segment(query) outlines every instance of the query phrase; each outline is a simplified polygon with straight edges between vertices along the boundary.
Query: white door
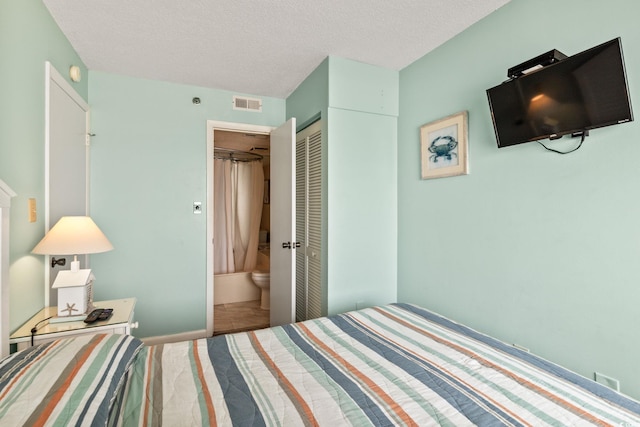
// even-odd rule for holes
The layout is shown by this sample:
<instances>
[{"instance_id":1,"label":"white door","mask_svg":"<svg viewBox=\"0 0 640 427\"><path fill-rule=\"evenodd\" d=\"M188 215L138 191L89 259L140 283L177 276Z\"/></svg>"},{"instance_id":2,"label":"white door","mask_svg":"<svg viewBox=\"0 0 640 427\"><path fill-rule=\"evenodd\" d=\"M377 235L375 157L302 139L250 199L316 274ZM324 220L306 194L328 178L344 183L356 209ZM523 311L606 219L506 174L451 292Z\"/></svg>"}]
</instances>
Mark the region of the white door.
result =
<instances>
[{"instance_id":1,"label":"white door","mask_svg":"<svg viewBox=\"0 0 640 427\"><path fill-rule=\"evenodd\" d=\"M9 240L10 210L11 198L16 196L16 193L10 188L0 178L0 359L9 355L9 277L9 249Z\"/></svg>"},{"instance_id":2,"label":"white door","mask_svg":"<svg viewBox=\"0 0 640 427\"><path fill-rule=\"evenodd\" d=\"M284 124L271 132L270 147L271 163L270 180L271 195L270 254L270 325L275 326L295 322L295 214L296 206L295 183L295 136L296 120L292 118Z\"/></svg>"},{"instance_id":3,"label":"white door","mask_svg":"<svg viewBox=\"0 0 640 427\"><path fill-rule=\"evenodd\" d=\"M71 85L47 62L47 98L45 160L46 175L45 196L45 225L47 232L64 215L88 215L88 121L89 107ZM70 268L71 257L67 256L65 267L46 268L49 278L45 281L50 284L45 293L45 305L57 305L57 293L50 290L58 270ZM82 265L85 260L84 256L79 258ZM46 256L45 261L49 262L50 258Z\"/></svg>"}]
</instances>

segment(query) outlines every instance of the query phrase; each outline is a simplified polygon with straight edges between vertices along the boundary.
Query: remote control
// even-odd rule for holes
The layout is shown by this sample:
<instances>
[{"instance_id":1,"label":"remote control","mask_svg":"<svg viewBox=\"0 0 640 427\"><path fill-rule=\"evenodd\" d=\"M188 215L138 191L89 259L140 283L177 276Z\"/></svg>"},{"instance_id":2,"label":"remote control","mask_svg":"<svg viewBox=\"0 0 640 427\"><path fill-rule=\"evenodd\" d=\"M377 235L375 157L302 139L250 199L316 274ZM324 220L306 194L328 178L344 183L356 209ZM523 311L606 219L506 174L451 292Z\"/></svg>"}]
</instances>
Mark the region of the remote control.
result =
<instances>
[{"instance_id":1,"label":"remote control","mask_svg":"<svg viewBox=\"0 0 640 427\"><path fill-rule=\"evenodd\" d=\"M102 311L99 316L98 319L100 321L108 320L111 316L113 312L113 309L109 308L107 308Z\"/></svg>"},{"instance_id":2,"label":"remote control","mask_svg":"<svg viewBox=\"0 0 640 427\"><path fill-rule=\"evenodd\" d=\"M89 324L94 322L97 321L100 315L103 311L103 309L101 309L97 308L99 309L94 309L86 318L84 321L85 323Z\"/></svg>"}]
</instances>

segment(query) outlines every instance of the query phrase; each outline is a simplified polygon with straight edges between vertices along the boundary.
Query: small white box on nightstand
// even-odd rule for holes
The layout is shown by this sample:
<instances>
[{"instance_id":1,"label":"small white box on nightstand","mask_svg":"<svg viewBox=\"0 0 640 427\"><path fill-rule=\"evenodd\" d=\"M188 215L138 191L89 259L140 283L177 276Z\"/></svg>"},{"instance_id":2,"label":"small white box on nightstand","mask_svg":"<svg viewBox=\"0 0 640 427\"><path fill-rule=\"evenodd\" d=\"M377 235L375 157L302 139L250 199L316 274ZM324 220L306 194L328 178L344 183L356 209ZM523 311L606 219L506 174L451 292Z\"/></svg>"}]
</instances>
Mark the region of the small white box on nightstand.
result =
<instances>
[{"instance_id":1,"label":"small white box on nightstand","mask_svg":"<svg viewBox=\"0 0 640 427\"><path fill-rule=\"evenodd\" d=\"M91 308L92 294L92 286L94 277L90 269L82 269L76 272L65 270L59 271L52 287L58 289L58 310L57 314L59 317L70 316L76 316L84 314Z\"/></svg>"}]
</instances>

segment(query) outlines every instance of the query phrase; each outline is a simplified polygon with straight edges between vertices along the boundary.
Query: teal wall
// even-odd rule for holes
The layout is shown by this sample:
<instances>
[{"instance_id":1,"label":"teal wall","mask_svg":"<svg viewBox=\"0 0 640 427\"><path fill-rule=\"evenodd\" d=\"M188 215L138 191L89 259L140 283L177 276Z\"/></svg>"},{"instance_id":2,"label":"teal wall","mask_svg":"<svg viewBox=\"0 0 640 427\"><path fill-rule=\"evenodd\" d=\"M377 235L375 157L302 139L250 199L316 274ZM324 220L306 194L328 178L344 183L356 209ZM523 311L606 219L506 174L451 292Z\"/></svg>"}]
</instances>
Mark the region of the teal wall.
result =
<instances>
[{"instance_id":1,"label":"teal wall","mask_svg":"<svg viewBox=\"0 0 640 427\"><path fill-rule=\"evenodd\" d=\"M378 115L359 111L331 108L328 115L329 127L329 145L327 183L329 188L328 201L328 314L334 314L367 306L386 304L396 301L397 269L397 157L396 153L397 117Z\"/></svg>"},{"instance_id":2,"label":"teal wall","mask_svg":"<svg viewBox=\"0 0 640 427\"><path fill-rule=\"evenodd\" d=\"M327 118L329 94L329 64L330 58L326 58L290 95L286 100L286 114L287 120L296 117L297 131L301 130L321 118L322 145L322 176L327 177L327 148L328 122ZM328 307L327 276L327 262L321 262L322 299L322 314L326 316ZM327 203L322 204L322 241L321 260L327 260ZM327 181L325 178L322 182L321 197L326 202L328 192Z\"/></svg>"},{"instance_id":3,"label":"teal wall","mask_svg":"<svg viewBox=\"0 0 640 427\"><path fill-rule=\"evenodd\" d=\"M139 337L202 329L205 321L205 215L192 215L192 202L206 199L206 119L276 126L295 115L301 125L321 115L326 137L325 153L326 301L328 314L355 308L356 301L368 305L400 300L418 303L509 342L516 343L591 378L594 370L621 380L622 391L640 399L637 358L640 353L640 285L640 226L640 203L635 196L640 175L636 159L640 157L638 122L593 131L581 149L567 157L548 153L534 143L497 150L484 90L505 80L506 68L553 48L572 54L618 36L622 36L633 105L639 105L640 69L640 28L635 22L640 6L631 0L589 1L515 0L399 73L333 57L324 61L286 101L266 98L262 115L231 110L231 92L123 77L87 71L40 1L0 0L0 177L19 194L12 205L11 280L11 330L15 328L43 306L43 258L29 253L44 233L44 61L49 60L66 77L69 65L79 65L85 77L75 88L92 107L91 211L116 250L92 257L98 299L137 296L136 318L140 321ZM470 175L436 180L420 180L419 126L463 109L469 111ZM37 223L27 223L27 198L36 197L40 211ZM574 141L557 141L553 147L571 146ZM198 107L190 102L195 95L203 100Z\"/></svg>"},{"instance_id":4,"label":"teal wall","mask_svg":"<svg viewBox=\"0 0 640 427\"><path fill-rule=\"evenodd\" d=\"M321 116L326 116L327 110L329 103L329 64L330 58L326 58L289 96L286 100L286 113L287 119L295 117L299 128L310 124Z\"/></svg>"},{"instance_id":5,"label":"teal wall","mask_svg":"<svg viewBox=\"0 0 640 427\"><path fill-rule=\"evenodd\" d=\"M29 254L33 248L44 235L44 203L45 61L49 61L69 82L68 70L71 65L79 65L84 77L79 83L71 84L86 101L87 97L87 72L86 68L57 26L41 1L0 0L0 177L18 194L12 201L11 213L10 274L10 328L12 332L44 306L44 257ZM28 223L28 198L35 198L38 210L36 223Z\"/></svg>"},{"instance_id":6,"label":"teal wall","mask_svg":"<svg viewBox=\"0 0 640 427\"><path fill-rule=\"evenodd\" d=\"M307 78L287 100L287 117L296 117L300 124L320 115L323 119L323 274L325 314L333 314L354 309L358 306L384 304L396 301L397 199L397 159L398 72L337 57L329 57Z\"/></svg>"},{"instance_id":7,"label":"teal wall","mask_svg":"<svg viewBox=\"0 0 640 427\"><path fill-rule=\"evenodd\" d=\"M367 306L395 302L397 293L397 130L399 96L399 72L336 57L330 57L329 70L328 147L327 151L328 219L328 313L333 314Z\"/></svg>"},{"instance_id":8,"label":"teal wall","mask_svg":"<svg viewBox=\"0 0 640 427\"><path fill-rule=\"evenodd\" d=\"M97 278L94 291L96 299L121 298L131 296L138 298L136 317L141 326L134 334L143 337L197 330L205 328L206 254L206 213L193 215L193 201L206 202L206 121L213 120L274 126L285 122L285 101L279 99L263 98L263 113L236 111L232 110L232 96L245 94L126 77L91 71L90 98L93 134L91 152L91 214L115 247L113 251L92 256L91 265ZM201 98L201 105L194 105L191 99L196 96Z\"/></svg>"},{"instance_id":9,"label":"teal wall","mask_svg":"<svg viewBox=\"0 0 640 427\"><path fill-rule=\"evenodd\" d=\"M400 72L400 113L398 139L398 300L418 303L509 342L528 347L532 351L592 379L594 370L621 380L622 391L640 399L640 379L637 362L640 351L640 239L638 185L640 178L640 121L592 131L580 150L565 156L549 153L535 142L498 150L496 146L485 90L505 80L507 68L554 48L571 55L619 36L622 40L633 106L640 107L640 28L637 24L640 3L627 0L597 1L569 0L513 1ZM419 126L461 110L469 110L470 175L432 180L420 180ZM567 149L577 141L550 142L554 148Z\"/></svg>"}]
</instances>

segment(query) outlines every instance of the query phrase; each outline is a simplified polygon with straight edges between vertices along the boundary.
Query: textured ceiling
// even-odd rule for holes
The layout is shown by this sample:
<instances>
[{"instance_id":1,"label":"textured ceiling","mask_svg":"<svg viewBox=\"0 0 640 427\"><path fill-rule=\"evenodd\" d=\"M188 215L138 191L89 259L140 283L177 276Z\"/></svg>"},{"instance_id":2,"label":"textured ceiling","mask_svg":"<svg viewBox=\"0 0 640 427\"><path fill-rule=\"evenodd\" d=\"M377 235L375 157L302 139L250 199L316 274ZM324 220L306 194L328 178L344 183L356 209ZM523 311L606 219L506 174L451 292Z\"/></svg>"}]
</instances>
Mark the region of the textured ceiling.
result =
<instances>
[{"instance_id":1,"label":"textured ceiling","mask_svg":"<svg viewBox=\"0 0 640 427\"><path fill-rule=\"evenodd\" d=\"M328 56L337 56L396 70L403 68L509 1L503 0L173 0L42 0L89 70L227 90L263 96L285 98Z\"/></svg>"}]
</instances>

